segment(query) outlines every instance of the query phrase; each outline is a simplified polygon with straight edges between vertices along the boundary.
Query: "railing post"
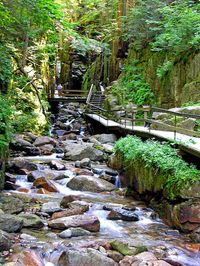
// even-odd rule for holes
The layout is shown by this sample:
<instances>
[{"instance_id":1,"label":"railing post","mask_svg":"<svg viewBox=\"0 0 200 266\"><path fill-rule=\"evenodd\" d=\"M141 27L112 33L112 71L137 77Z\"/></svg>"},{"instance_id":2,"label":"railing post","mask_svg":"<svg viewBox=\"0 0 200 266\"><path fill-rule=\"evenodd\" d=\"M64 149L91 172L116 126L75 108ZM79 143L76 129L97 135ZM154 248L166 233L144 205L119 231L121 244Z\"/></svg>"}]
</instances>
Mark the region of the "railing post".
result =
<instances>
[{"instance_id":1,"label":"railing post","mask_svg":"<svg viewBox=\"0 0 200 266\"><path fill-rule=\"evenodd\" d=\"M174 133L174 140L176 140L176 129L177 121L177 117L175 113L175 119L174 123L175 121L174 126L175 126Z\"/></svg>"},{"instance_id":2,"label":"railing post","mask_svg":"<svg viewBox=\"0 0 200 266\"><path fill-rule=\"evenodd\" d=\"M143 105L144 117L144 128L146 125L146 121L148 117L148 113L150 110L150 106L146 105Z\"/></svg>"},{"instance_id":3,"label":"railing post","mask_svg":"<svg viewBox=\"0 0 200 266\"><path fill-rule=\"evenodd\" d=\"M92 94L93 90L93 86L95 85L92 84L89 91L86 102L86 104L89 104Z\"/></svg>"}]
</instances>

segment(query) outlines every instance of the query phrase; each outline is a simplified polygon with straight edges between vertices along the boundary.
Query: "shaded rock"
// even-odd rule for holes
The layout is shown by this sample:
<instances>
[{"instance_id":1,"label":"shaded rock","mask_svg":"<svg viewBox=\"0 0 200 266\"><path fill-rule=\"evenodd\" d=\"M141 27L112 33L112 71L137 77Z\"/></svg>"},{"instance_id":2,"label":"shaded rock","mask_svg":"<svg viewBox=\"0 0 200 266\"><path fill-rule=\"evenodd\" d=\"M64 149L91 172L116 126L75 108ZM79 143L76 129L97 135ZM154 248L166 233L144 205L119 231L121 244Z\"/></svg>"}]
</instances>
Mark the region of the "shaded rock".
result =
<instances>
[{"instance_id":1,"label":"shaded rock","mask_svg":"<svg viewBox=\"0 0 200 266\"><path fill-rule=\"evenodd\" d=\"M67 257L66 251L60 251L56 250L51 253L49 258L47 259L51 262L49 263L53 263L50 265L66 266L68 266Z\"/></svg>"},{"instance_id":2,"label":"shaded rock","mask_svg":"<svg viewBox=\"0 0 200 266\"><path fill-rule=\"evenodd\" d=\"M40 146L40 150L42 155L51 155L53 152L54 146L51 144L47 144Z\"/></svg>"},{"instance_id":3,"label":"shaded rock","mask_svg":"<svg viewBox=\"0 0 200 266\"><path fill-rule=\"evenodd\" d=\"M8 214L1 214L0 217L0 230L7 231L5 232L11 233L20 231L23 225L23 220L19 217L14 215Z\"/></svg>"},{"instance_id":4,"label":"shaded rock","mask_svg":"<svg viewBox=\"0 0 200 266\"><path fill-rule=\"evenodd\" d=\"M57 212L52 215L52 219L58 219L56 218L66 217L74 215L79 215L84 213L85 212L87 211L83 208L70 208L59 212Z\"/></svg>"},{"instance_id":5,"label":"shaded rock","mask_svg":"<svg viewBox=\"0 0 200 266\"><path fill-rule=\"evenodd\" d=\"M55 212L61 211L62 209L60 208L60 204L57 202L46 202L48 203L43 203L41 211L45 213L51 214Z\"/></svg>"},{"instance_id":6,"label":"shaded rock","mask_svg":"<svg viewBox=\"0 0 200 266\"><path fill-rule=\"evenodd\" d=\"M70 130L70 125L68 125L60 121L57 121L55 125L57 127L63 130L67 130L66 131Z\"/></svg>"},{"instance_id":7,"label":"shaded rock","mask_svg":"<svg viewBox=\"0 0 200 266\"><path fill-rule=\"evenodd\" d=\"M11 240L11 236L7 233L1 230L0 231L0 252L5 250L9 250L12 244Z\"/></svg>"},{"instance_id":8,"label":"shaded rock","mask_svg":"<svg viewBox=\"0 0 200 266\"><path fill-rule=\"evenodd\" d=\"M200 227L198 228L192 232L191 236L190 234L191 239L197 243L200 243Z\"/></svg>"},{"instance_id":9,"label":"shaded rock","mask_svg":"<svg viewBox=\"0 0 200 266\"><path fill-rule=\"evenodd\" d=\"M58 237L65 238L78 237L80 236L91 235L91 232L78 227L76 228L70 228L66 230L65 230L58 234L60 236Z\"/></svg>"},{"instance_id":10,"label":"shaded rock","mask_svg":"<svg viewBox=\"0 0 200 266\"><path fill-rule=\"evenodd\" d=\"M37 147L42 146L48 144L52 144L54 146L56 145L56 141L52 138L47 136L40 136L42 137L37 137L37 138L33 144L36 146L39 146Z\"/></svg>"},{"instance_id":11,"label":"shaded rock","mask_svg":"<svg viewBox=\"0 0 200 266\"><path fill-rule=\"evenodd\" d=\"M51 228L62 230L67 229L71 227L80 227L87 230L94 232L98 232L100 229L100 223L97 217L89 215L73 215L75 216L59 218L48 222L48 226Z\"/></svg>"},{"instance_id":12,"label":"shaded rock","mask_svg":"<svg viewBox=\"0 0 200 266\"><path fill-rule=\"evenodd\" d=\"M78 168L79 169L75 169L75 173L78 175L85 175L94 176L93 172L91 172L91 171L86 169L82 169Z\"/></svg>"},{"instance_id":13,"label":"shaded rock","mask_svg":"<svg viewBox=\"0 0 200 266\"><path fill-rule=\"evenodd\" d=\"M11 149L19 151L19 150L21 151L28 147L33 147L33 143L32 145L30 142L23 139L17 138L16 138L12 141L11 142L10 146L11 148Z\"/></svg>"},{"instance_id":14,"label":"shaded rock","mask_svg":"<svg viewBox=\"0 0 200 266\"><path fill-rule=\"evenodd\" d=\"M37 215L33 214L25 213L24 214L20 214L17 216L23 220L23 227L39 228L41 228L45 225L44 224L40 218Z\"/></svg>"},{"instance_id":15,"label":"shaded rock","mask_svg":"<svg viewBox=\"0 0 200 266\"><path fill-rule=\"evenodd\" d=\"M24 202L18 198L13 196L0 195L0 208L6 213L13 214L17 214L23 211L24 209Z\"/></svg>"},{"instance_id":16,"label":"shaded rock","mask_svg":"<svg viewBox=\"0 0 200 266\"><path fill-rule=\"evenodd\" d=\"M68 266L83 266L81 265L88 266L96 265L101 266L115 266L118 264L112 260L113 259L107 257L102 253L94 249L89 248L85 250L68 250L67 253L67 260Z\"/></svg>"},{"instance_id":17,"label":"shaded rock","mask_svg":"<svg viewBox=\"0 0 200 266\"><path fill-rule=\"evenodd\" d=\"M67 186L72 189L77 190L84 191L99 192L108 191L112 191L116 189L116 187L112 184L106 181L93 176L86 176L82 175L84 176L77 176L73 178L68 182Z\"/></svg>"},{"instance_id":18,"label":"shaded rock","mask_svg":"<svg viewBox=\"0 0 200 266\"><path fill-rule=\"evenodd\" d=\"M18 158L20 159L16 159L10 162L9 163L10 165L9 169L14 171L16 173L20 173L18 174L22 173L19 171L22 169L24 169L28 171L32 171L37 170L37 165L27 160L20 158L22 159Z\"/></svg>"},{"instance_id":19,"label":"shaded rock","mask_svg":"<svg viewBox=\"0 0 200 266\"><path fill-rule=\"evenodd\" d=\"M92 136L98 140L96 141L98 141L102 144L113 143L117 141L117 139L116 135L112 134L100 134Z\"/></svg>"},{"instance_id":20,"label":"shaded rock","mask_svg":"<svg viewBox=\"0 0 200 266\"><path fill-rule=\"evenodd\" d=\"M66 147L65 159L76 161L77 160L81 160L85 158L88 158L93 161L103 161L104 159L104 155L102 151L98 150L93 147L93 144L71 144Z\"/></svg>"},{"instance_id":21,"label":"shaded rock","mask_svg":"<svg viewBox=\"0 0 200 266\"><path fill-rule=\"evenodd\" d=\"M63 134L65 135L61 138L64 140L77 140L77 135L74 133L71 133L67 134Z\"/></svg>"},{"instance_id":22,"label":"shaded rock","mask_svg":"<svg viewBox=\"0 0 200 266\"><path fill-rule=\"evenodd\" d=\"M35 241L38 239L35 237L24 233L20 235L20 238L26 241Z\"/></svg>"},{"instance_id":23,"label":"shaded rock","mask_svg":"<svg viewBox=\"0 0 200 266\"><path fill-rule=\"evenodd\" d=\"M74 201L80 200L80 196L74 195L66 195L68 196L64 196L61 201L60 206L64 208L68 208L68 204Z\"/></svg>"},{"instance_id":24,"label":"shaded rock","mask_svg":"<svg viewBox=\"0 0 200 266\"><path fill-rule=\"evenodd\" d=\"M38 147L32 146L33 147L28 147L24 148L25 154L25 155L30 156L36 156L41 155L41 151L40 150Z\"/></svg>"},{"instance_id":25,"label":"shaded rock","mask_svg":"<svg viewBox=\"0 0 200 266\"><path fill-rule=\"evenodd\" d=\"M16 176L12 174L8 173L5 173L5 180L10 182L15 183L16 181Z\"/></svg>"},{"instance_id":26,"label":"shaded rock","mask_svg":"<svg viewBox=\"0 0 200 266\"><path fill-rule=\"evenodd\" d=\"M33 184L33 186L35 186L37 188L43 188L50 192L58 192L57 188L55 186L51 181L44 177L42 177L37 179L36 179Z\"/></svg>"},{"instance_id":27,"label":"shaded rock","mask_svg":"<svg viewBox=\"0 0 200 266\"><path fill-rule=\"evenodd\" d=\"M60 170L65 170L66 168L64 164L56 160L52 160L50 163L50 165L51 169Z\"/></svg>"},{"instance_id":28,"label":"shaded rock","mask_svg":"<svg viewBox=\"0 0 200 266\"><path fill-rule=\"evenodd\" d=\"M4 185L5 190L15 190L19 188L21 186L19 185L18 185L12 182L8 181L6 181Z\"/></svg>"}]
</instances>

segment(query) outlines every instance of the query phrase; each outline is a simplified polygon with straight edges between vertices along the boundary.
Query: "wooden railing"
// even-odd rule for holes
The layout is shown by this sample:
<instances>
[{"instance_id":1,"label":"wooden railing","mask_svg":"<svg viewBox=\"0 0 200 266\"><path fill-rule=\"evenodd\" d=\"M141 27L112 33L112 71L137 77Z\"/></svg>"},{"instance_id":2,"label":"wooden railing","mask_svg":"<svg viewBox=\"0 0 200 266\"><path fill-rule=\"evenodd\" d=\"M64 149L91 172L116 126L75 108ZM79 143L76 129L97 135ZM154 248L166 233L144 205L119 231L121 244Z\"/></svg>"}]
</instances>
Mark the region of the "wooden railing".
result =
<instances>
[{"instance_id":1,"label":"wooden railing","mask_svg":"<svg viewBox=\"0 0 200 266\"><path fill-rule=\"evenodd\" d=\"M172 111L166 109L154 107L146 106L139 107L135 106L130 106L130 108L122 108L119 112L102 109L104 108L97 107L89 103L88 106L89 108L92 107L92 109L96 108L96 110L99 116L107 120L107 126L109 120L114 121L127 128L134 130L134 126L141 126L146 127L149 132L153 130L167 131L174 132L174 140L176 140L177 133L179 133L191 136L200 137L200 131L191 130L189 129L178 126L177 117L192 118L200 121L200 115L196 115L187 113L183 113ZM155 113L164 113L168 114L172 116L173 126L166 123L158 121L151 115ZM158 129L154 128L154 124L161 127Z\"/></svg>"}]
</instances>

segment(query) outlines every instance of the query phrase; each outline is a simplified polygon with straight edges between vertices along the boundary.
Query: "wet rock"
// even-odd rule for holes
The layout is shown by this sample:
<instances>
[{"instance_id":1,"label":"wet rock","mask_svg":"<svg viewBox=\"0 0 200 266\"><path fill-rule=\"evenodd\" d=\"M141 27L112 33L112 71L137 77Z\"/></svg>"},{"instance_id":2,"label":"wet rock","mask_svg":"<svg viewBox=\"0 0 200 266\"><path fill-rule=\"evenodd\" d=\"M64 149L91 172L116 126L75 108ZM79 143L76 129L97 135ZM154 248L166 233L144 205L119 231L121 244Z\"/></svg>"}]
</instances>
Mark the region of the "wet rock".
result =
<instances>
[{"instance_id":1,"label":"wet rock","mask_svg":"<svg viewBox=\"0 0 200 266\"><path fill-rule=\"evenodd\" d=\"M113 176L105 175L107 174L103 174L99 176L99 178L111 183L115 183L115 178Z\"/></svg>"},{"instance_id":2,"label":"wet rock","mask_svg":"<svg viewBox=\"0 0 200 266\"><path fill-rule=\"evenodd\" d=\"M119 263L124 257L122 254L114 250L108 250L107 253L108 257L112 258L115 262Z\"/></svg>"},{"instance_id":3,"label":"wet rock","mask_svg":"<svg viewBox=\"0 0 200 266\"><path fill-rule=\"evenodd\" d=\"M80 163L80 167L83 168L90 167L91 165L91 160L89 158L85 158L81 160Z\"/></svg>"},{"instance_id":4,"label":"wet rock","mask_svg":"<svg viewBox=\"0 0 200 266\"><path fill-rule=\"evenodd\" d=\"M18 158L20 159L16 159L10 162L9 163L9 170L15 171L14 172L19 174L21 173L20 170L23 169L24 169L30 172L31 171L37 170L37 165L31 162L30 162L27 160L20 158L22 159Z\"/></svg>"},{"instance_id":5,"label":"wet rock","mask_svg":"<svg viewBox=\"0 0 200 266\"><path fill-rule=\"evenodd\" d=\"M63 148L59 147L55 147L53 150L53 153L63 154L64 152Z\"/></svg>"},{"instance_id":6,"label":"wet rock","mask_svg":"<svg viewBox=\"0 0 200 266\"><path fill-rule=\"evenodd\" d=\"M85 250L68 250L67 253L67 260L68 266L83 266L81 265L88 266L96 265L101 266L115 266L118 264L112 260L113 259L107 257L102 253L94 249L89 248Z\"/></svg>"},{"instance_id":7,"label":"wet rock","mask_svg":"<svg viewBox=\"0 0 200 266\"><path fill-rule=\"evenodd\" d=\"M126 221L139 221L139 216L133 212L131 211L124 210L119 208L116 208L112 210L111 211L108 216L107 218L111 220L118 220L120 219Z\"/></svg>"},{"instance_id":8,"label":"wet rock","mask_svg":"<svg viewBox=\"0 0 200 266\"><path fill-rule=\"evenodd\" d=\"M40 145L40 150L42 155L49 155L53 154L53 152L54 146L51 144L46 144L41 146Z\"/></svg>"},{"instance_id":9,"label":"wet rock","mask_svg":"<svg viewBox=\"0 0 200 266\"><path fill-rule=\"evenodd\" d=\"M49 259L48 257L48 262L49 260L51 264L50 265L64 266L68 266L67 257L66 251L62 251L56 250L51 253ZM46 265L48 265L47 263Z\"/></svg>"},{"instance_id":10,"label":"wet rock","mask_svg":"<svg viewBox=\"0 0 200 266\"><path fill-rule=\"evenodd\" d=\"M23 211L24 209L24 202L18 198L10 195L8 196L4 195L0 195L0 208L6 213L13 214L17 214Z\"/></svg>"},{"instance_id":11,"label":"wet rock","mask_svg":"<svg viewBox=\"0 0 200 266\"><path fill-rule=\"evenodd\" d=\"M77 135L74 133L70 133L68 134L64 134L64 137L63 135L62 140L77 140Z\"/></svg>"},{"instance_id":12,"label":"wet rock","mask_svg":"<svg viewBox=\"0 0 200 266\"><path fill-rule=\"evenodd\" d=\"M61 129L62 130L66 130L66 131L70 130L70 125L68 125L60 121L57 121L55 125L56 127Z\"/></svg>"},{"instance_id":13,"label":"wet rock","mask_svg":"<svg viewBox=\"0 0 200 266\"><path fill-rule=\"evenodd\" d=\"M12 140L10 145L11 149L19 151L19 150L21 151L28 147L33 147L33 143L32 145L30 142L23 139L21 139L17 137L17 139L16 137L13 141Z\"/></svg>"},{"instance_id":14,"label":"wet rock","mask_svg":"<svg viewBox=\"0 0 200 266\"><path fill-rule=\"evenodd\" d=\"M102 144L113 143L114 143L118 140L117 139L116 135L112 134L97 134L99 135L94 135L93 137Z\"/></svg>"},{"instance_id":15,"label":"wet rock","mask_svg":"<svg viewBox=\"0 0 200 266\"><path fill-rule=\"evenodd\" d=\"M7 233L1 230L0 231L0 252L5 250L9 250L11 246L12 245L11 238L10 234Z\"/></svg>"},{"instance_id":16,"label":"wet rock","mask_svg":"<svg viewBox=\"0 0 200 266\"><path fill-rule=\"evenodd\" d=\"M200 243L200 227L197 228L197 229L192 232L192 234L190 234L191 239L197 243Z\"/></svg>"},{"instance_id":17,"label":"wet rock","mask_svg":"<svg viewBox=\"0 0 200 266\"><path fill-rule=\"evenodd\" d=\"M60 170L58 171L62 170L65 170L66 168L64 164L56 160L52 160L50 163L50 164L51 169Z\"/></svg>"},{"instance_id":18,"label":"wet rock","mask_svg":"<svg viewBox=\"0 0 200 266\"><path fill-rule=\"evenodd\" d=\"M41 188L37 190L37 194L44 194L45 195L53 193L51 192L50 192L47 190L43 188Z\"/></svg>"},{"instance_id":19,"label":"wet rock","mask_svg":"<svg viewBox=\"0 0 200 266\"><path fill-rule=\"evenodd\" d=\"M93 147L93 144L70 144L65 148L66 150L65 156L64 158L68 160L74 160L72 161L81 160L85 158L88 158L93 161L103 161L104 159L104 155L102 151L98 150Z\"/></svg>"},{"instance_id":20,"label":"wet rock","mask_svg":"<svg viewBox=\"0 0 200 266\"><path fill-rule=\"evenodd\" d=\"M44 169L46 170L38 170L32 171L32 172L28 174L28 181L30 182L34 182L36 179L44 177L45 178L50 179L54 179L54 180L58 178L58 179L65 178L67 177L64 174L57 171L53 171L49 169Z\"/></svg>"},{"instance_id":21,"label":"wet rock","mask_svg":"<svg viewBox=\"0 0 200 266\"><path fill-rule=\"evenodd\" d=\"M70 208L59 212L57 212L52 215L52 219L63 218L61 217L66 217L74 215L79 215L84 213L85 212L87 211L83 208Z\"/></svg>"},{"instance_id":22,"label":"wet rock","mask_svg":"<svg viewBox=\"0 0 200 266\"><path fill-rule=\"evenodd\" d=\"M93 172L89 171L91 170L77 168L76 170L75 168L75 173L78 175L85 175L94 176Z\"/></svg>"},{"instance_id":23,"label":"wet rock","mask_svg":"<svg viewBox=\"0 0 200 266\"><path fill-rule=\"evenodd\" d=\"M16 176L12 174L8 173L5 173L5 180L10 182L15 183L16 181Z\"/></svg>"},{"instance_id":24,"label":"wet rock","mask_svg":"<svg viewBox=\"0 0 200 266\"><path fill-rule=\"evenodd\" d=\"M72 195L66 195L68 196L64 196L61 201L60 206L64 208L68 208L70 206L68 204L74 201L80 200L80 196Z\"/></svg>"},{"instance_id":25,"label":"wet rock","mask_svg":"<svg viewBox=\"0 0 200 266\"><path fill-rule=\"evenodd\" d=\"M92 232L98 232L100 229L100 223L97 217L90 215L73 215L75 216L59 218L54 220L49 221L48 224L50 228L62 230L67 229L71 227L80 227L84 229L88 230Z\"/></svg>"},{"instance_id":26,"label":"wet rock","mask_svg":"<svg viewBox=\"0 0 200 266\"><path fill-rule=\"evenodd\" d=\"M60 204L57 202L46 202L48 203L43 203L41 211L45 213L51 214L55 212L58 212L62 210L60 207Z\"/></svg>"},{"instance_id":27,"label":"wet rock","mask_svg":"<svg viewBox=\"0 0 200 266\"><path fill-rule=\"evenodd\" d=\"M87 191L95 192L112 191L116 189L116 187L112 184L106 181L93 176L76 176L69 181L67 185L68 187L74 190Z\"/></svg>"},{"instance_id":28,"label":"wet rock","mask_svg":"<svg viewBox=\"0 0 200 266\"><path fill-rule=\"evenodd\" d=\"M45 225L44 224L40 218L37 215L33 214L25 213L24 214L20 214L17 216L23 220L23 227L39 228L41 228Z\"/></svg>"},{"instance_id":29,"label":"wet rock","mask_svg":"<svg viewBox=\"0 0 200 266\"><path fill-rule=\"evenodd\" d=\"M54 146L56 145L56 141L52 138L47 136L40 136L42 137L37 137L37 138L33 144L38 147L48 144L52 144Z\"/></svg>"},{"instance_id":30,"label":"wet rock","mask_svg":"<svg viewBox=\"0 0 200 266\"><path fill-rule=\"evenodd\" d=\"M36 179L33 184L33 186L35 186L37 188L43 188L50 192L58 192L57 188L55 186L51 181L44 177L42 177L37 179Z\"/></svg>"},{"instance_id":31,"label":"wet rock","mask_svg":"<svg viewBox=\"0 0 200 266\"><path fill-rule=\"evenodd\" d=\"M78 227L76 228L70 228L66 230L65 230L58 234L60 238L66 238L77 237L82 236L91 235L91 232Z\"/></svg>"},{"instance_id":32,"label":"wet rock","mask_svg":"<svg viewBox=\"0 0 200 266\"><path fill-rule=\"evenodd\" d=\"M14 215L8 214L1 214L0 219L0 230L7 231L5 232L11 233L20 231L23 225L23 220L19 217Z\"/></svg>"},{"instance_id":33,"label":"wet rock","mask_svg":"<svg viewBox=\"0 0 200 266\"><path fill-rule=\"evenodd\" d=\"M156 261L157 259L155 255L153 253L149 252L143 252L139 254L134 257L142 261Z\"/></svg>"},{"instance_id":34,"label":"wet rock","mask_svg":"<svg viewBox=\"0 0 200 266\"><path fill-rule=\"evenodd\" d=\"M31 266L44 266L44 263L43 263L41 258L35 251L31 250L27 250L23 251L18 257L17 262L18 263L17 266L19 265L20 266L26 266L24 265Z\"/></svg>"}]
</instances>

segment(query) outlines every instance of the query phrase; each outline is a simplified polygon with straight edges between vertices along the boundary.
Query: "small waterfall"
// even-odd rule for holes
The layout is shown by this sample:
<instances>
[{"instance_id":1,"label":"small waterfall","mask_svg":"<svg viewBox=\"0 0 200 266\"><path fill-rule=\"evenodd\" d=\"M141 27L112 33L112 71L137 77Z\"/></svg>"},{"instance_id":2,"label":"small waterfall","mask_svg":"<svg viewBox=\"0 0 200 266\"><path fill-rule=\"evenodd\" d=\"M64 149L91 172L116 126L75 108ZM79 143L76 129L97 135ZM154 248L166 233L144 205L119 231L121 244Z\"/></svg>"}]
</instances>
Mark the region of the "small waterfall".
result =
<instances>
[{"instance_id":1,"label":"small waterfall","mask_svg":"<svg viewBox=\"0 0 200 266\"><path fill-rule=\"evenodd\" d=\"M117 188L121 188L121 183L119 175L118 174L115 178L115 185Z\"/></svg>"}]
</instances>

